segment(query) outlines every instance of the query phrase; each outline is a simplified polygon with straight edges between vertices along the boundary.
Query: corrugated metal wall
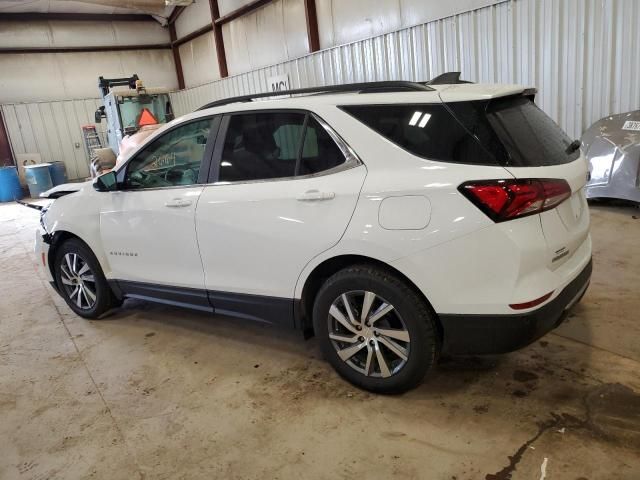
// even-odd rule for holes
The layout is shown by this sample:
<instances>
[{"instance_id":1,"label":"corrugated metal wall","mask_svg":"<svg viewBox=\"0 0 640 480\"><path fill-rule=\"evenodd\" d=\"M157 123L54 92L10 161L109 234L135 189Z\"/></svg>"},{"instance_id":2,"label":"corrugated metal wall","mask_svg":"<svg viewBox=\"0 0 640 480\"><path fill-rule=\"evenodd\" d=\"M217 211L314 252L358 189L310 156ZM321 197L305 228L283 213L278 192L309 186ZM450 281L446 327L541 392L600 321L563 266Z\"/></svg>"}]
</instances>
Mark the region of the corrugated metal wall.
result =
<instances>
[{"instance_id":1,"label":"corrugated metal wall","mask_svg":"<svg viewBox=\"0 0 640 480\"><path fill-rule=\"evenodd\" d=\"M465 79L479 82L508 82L534 85L539 88L538 104L574 137L579 137L582 131L599 118L609 114L640 108L640 90L636 84L640 74L640 30L636 27L640 16L640 3L636 0L514 0L372 38L329 49L293 60L174 93L172 97L174 108L179 115L189 112L212 100L242 94L267 91L267 77L289 73L291 88L355 82L393 79L426 80L446 71L461 70Z\"/></svg>"},{"instance_id":2,"label":"corrugated metal wall","mask_svg":"<svg viewBox=\"0 0 640 480\"><path fill-rule=\"evenodd\" d=\"M47 102L23 104L6 104L1 106L2 113L14 155L25 153L39 153L43 162L64 161L69 179L85 178L89 176L88 161L82 136L81 127L88 124L94 124L94 112L102 103L100 99L85 99L54 102ZM101 134L104 145L104 132L100 129L104 124L98 124L97 129ZM78 143L80 148L75 148Z\"/></svg>"}]
</instances>

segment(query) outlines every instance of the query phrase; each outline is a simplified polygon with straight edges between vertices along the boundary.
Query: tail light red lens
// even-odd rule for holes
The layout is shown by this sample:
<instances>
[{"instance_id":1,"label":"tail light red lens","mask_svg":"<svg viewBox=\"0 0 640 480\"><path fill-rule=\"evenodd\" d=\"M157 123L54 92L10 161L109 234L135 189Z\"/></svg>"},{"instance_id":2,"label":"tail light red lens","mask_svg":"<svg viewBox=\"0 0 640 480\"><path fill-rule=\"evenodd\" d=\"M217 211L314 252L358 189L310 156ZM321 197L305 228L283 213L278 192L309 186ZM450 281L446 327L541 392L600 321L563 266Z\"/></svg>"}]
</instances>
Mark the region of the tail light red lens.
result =
<instances>
[{"instance_id":1,"label":"tail light red lens","mask_svg":"<svg viewBox=\"0 0 640 480\"><path fill-rule=\"evenodd\" d=\"M531 301L516 304L512 304L508 305L513 309L518 310L532 308L542 303L552 296L553 290L543 296Z\"/></svg>"},{"instance_id":2,"label":"tail light red lens","mask_svg":"<svg viewBox=\"0 0 640 480\"><path fill-rule=\"evenodd\" d=\"M572 195L569 184L565 180L559 179L506 179L504 180L487 180L466 182L459 186L458 190L486 214L496 222L500 222L543 212L554 208Z\"/></svg>"}]
</instances>

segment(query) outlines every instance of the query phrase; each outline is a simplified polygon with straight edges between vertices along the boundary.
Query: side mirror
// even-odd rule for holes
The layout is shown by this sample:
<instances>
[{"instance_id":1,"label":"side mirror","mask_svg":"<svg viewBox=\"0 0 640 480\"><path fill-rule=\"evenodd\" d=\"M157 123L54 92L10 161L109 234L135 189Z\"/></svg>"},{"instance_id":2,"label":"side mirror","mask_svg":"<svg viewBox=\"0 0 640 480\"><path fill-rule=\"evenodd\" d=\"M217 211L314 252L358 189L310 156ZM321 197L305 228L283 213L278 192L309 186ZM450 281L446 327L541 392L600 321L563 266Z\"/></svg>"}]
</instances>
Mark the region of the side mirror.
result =
<instances>
[{"instance_id":1,"label":"side mirror","mask_svg":"<svg viewBox=\"0 0 640 480\"><path fill-rule=\"evenodd\" d=\"M96 178L96 179L93 185L95 190L101 192L115 191L118 187L116 174L114 171L110 171Z\"/></svg>"}]
</instances>

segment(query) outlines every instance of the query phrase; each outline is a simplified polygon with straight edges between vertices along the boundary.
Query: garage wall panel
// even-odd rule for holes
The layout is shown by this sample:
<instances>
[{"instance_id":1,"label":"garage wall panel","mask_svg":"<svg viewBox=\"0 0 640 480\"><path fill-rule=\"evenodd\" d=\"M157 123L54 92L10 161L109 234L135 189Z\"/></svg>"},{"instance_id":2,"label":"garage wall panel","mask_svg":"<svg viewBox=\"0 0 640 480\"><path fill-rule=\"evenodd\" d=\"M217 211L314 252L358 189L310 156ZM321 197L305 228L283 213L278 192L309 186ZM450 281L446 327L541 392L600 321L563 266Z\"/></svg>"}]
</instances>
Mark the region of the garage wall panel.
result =
<instances>
[{"instance_id":1,"label":"garage wall panel","mask_svg":"<svg viewBox=\"0 0 640 480\"><path fill-rule=\"evenodd\" d=\"M25 22L9 21L3 21L0 17L0 45L4 48L32 48L67 47L145 45L163 44L169 42L169 35L168 30L155 21L114 21L110 22L100 21L68 21L58 20Z\"/></svg>"},{"instance_id":2,"label":"garage wall panel","mask_svg":"<svg viewBox=\"0 0 640 480\"><path fill-rule=\"evenodd\" d=\"M293 59L301 56L308 52L308 41L306 31L306 24L303 0L277 0L229 23L224 24L222 28L225 44L228 69L231 75L252 70L283 61Z\"/></svg>"},{"instance_id":3,"label":"garage wall panel","mask_svg":"<svg viewBox=\"0 0 640 480\"><path fill-rule=\"evenodd\" d=\"M221 16L224 16L233 11L239 9L239 8L252 2L254 0L218 0L219 11Z\"/></svg>"},{"instance_id":4,"label":"garage wall panel","mask_svg":"<svg viewBox=\"0 0 640 480\"><path fill-rule=\"evenodd\" d=\"M178 17L175 22L175 26L177 38L181 38L211 23L211 14L209 2L208 0L197 0L186 8Z\"/></svg>"},{"instance_id":5,"label":"garage wall panel","mask_svg":"<svg viewBox=\"0 0 640 480\"><path fill-rule=\"evenodd\" d=\"M499 2L501 0L458 0L436 1L414 0L400 0L399 5L401 16L401 22L403 27L408 27L423 23L427 23L439 19L485 7Z\"/></svg>"},{"instance_id":6,"label":"garage wall panel","mask_svg":"<svg viewBox=\"0 0 640 480\"><path fill-rule=\"evenodd\" d=\"M537 103L573 137L579 137L584 129L603 116L640 108L640 89L636 86L640 73L640 30L636 27L640 14L640 2L633 0L510 0L374 37L326 49L316 53L237 75L206 85L172 94L177 113L187 113L214 99L267 90L267 78L272 75L289 74L292 88L377 80L403 79L420 81L426 80L446 71L461 71L463 78L478 82L519 83L538 87ZM332 44L337 43L332 21L337 11L351 8L330 0L317 0L320 29L330 33ZM344 16L355 21L357 12L349 10ZM248 60L236 68L255 68ZM465 3L448 2L452 8ZM416 8L418 2L402 2Z\"/></svg>"},{"instance_id":7,"label":"garage wall panel","mask_svg":"<svg viewBox=\"0 0 640 480\"><path fill-rule=\"evenodd\" d=\"M94 123L94 113L102 101L98 99L84 99L55 102L45 102L22 104L6 104L1 107L12 149L14 154L31 153L39 153L43 162L64 161L69 179L80 179L89 176L88 161L84 147L81 126ZM97 129L101 136L103 144L105 140L104 124L98 124Z\"/></svg>"},{"instance_id":8,"label":"garage wall panel","mask_svg":"<svg viewBox=\"0 0 640 480\"><path fill-rule=\"evenodd\" d=\"M320 42L321 48L328 48L382 34L448 17L497 3L504 0L380 0L364 2L352 2L341 0L316 0Z\"/></svg>"},{"instance_id":9,"label":"garage wall panel","mask_svg":"<svg viewBox=\"0 0 640 480\"><path fill-rule=\"evenodd\" d=\"M220 78L214 35L213 32L209 32L179 46L179 50L185 84L187 88L211 82Z\"/></svg>"},{"instance_id":10,"label":"garage wall panel","mask_svg":"<svg viewBox=\"0 0 640 480\"><path fill-rule=\"evenodd\" d=\"M74 53L52 53L0 54L0 103L7 103L62 100L81 98L90 98L98 96L98 77L124 77L137 73L146 85L174 89L178 86L171 50L147 50Z\"/></svg>"}]
</instances>

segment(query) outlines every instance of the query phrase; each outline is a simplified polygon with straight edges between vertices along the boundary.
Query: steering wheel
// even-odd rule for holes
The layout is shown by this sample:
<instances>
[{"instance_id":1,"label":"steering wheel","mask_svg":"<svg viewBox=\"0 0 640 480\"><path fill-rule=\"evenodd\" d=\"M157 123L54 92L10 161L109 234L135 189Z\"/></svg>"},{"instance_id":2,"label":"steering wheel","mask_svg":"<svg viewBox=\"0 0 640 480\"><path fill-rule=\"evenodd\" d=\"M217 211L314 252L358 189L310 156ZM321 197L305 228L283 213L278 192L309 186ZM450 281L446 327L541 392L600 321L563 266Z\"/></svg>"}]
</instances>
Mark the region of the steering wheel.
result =
<instances>
[{"instance_id":1,"label":"steering wheel","mask_svg":"<svg viewBox=\"0 0 640 480\"><path fill-rule=\"evenodd\" d=\"M138 170L131 173L129 177L128 182L132 186L136 185L139 186L143 186L146 184L149 177L149 174L142 170Z\"/></svg>"},{"instance_id":2,"label":"steering wheel","mask_svg":"<svg viewBox=\"0 0 640 480\"><path fill-rule=\"evenodd\" d=\"M194 180L195 181L197 177L196 171L192 168L186 165L175 165L166 171L164 176L164 180L172 184L175 184L179 181L183 179L188 172L191 172Z\"/></svg>"}]
</instances>

